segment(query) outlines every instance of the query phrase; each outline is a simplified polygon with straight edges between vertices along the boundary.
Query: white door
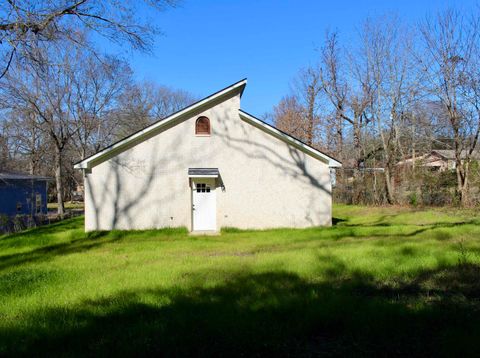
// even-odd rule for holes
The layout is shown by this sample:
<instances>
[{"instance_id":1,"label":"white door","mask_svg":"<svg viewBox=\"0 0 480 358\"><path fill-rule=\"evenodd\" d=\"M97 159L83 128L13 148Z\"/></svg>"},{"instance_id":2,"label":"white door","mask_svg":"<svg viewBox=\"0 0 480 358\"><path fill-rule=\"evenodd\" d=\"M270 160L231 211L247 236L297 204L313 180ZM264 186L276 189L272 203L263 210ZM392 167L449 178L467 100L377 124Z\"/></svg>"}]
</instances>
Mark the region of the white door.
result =
<instances>
[{"instance_id":1,"label":"white door","mask_svg":"<svg viewBox=\"0 0 480 358\"><path fill-rule=\"evenodd\" d=\"M193 217L193 231L216 231L216 202L215 183L215 179L211 178L200 179L200 178L193 181L192 205Z\"/></svg>"}]
</instances>

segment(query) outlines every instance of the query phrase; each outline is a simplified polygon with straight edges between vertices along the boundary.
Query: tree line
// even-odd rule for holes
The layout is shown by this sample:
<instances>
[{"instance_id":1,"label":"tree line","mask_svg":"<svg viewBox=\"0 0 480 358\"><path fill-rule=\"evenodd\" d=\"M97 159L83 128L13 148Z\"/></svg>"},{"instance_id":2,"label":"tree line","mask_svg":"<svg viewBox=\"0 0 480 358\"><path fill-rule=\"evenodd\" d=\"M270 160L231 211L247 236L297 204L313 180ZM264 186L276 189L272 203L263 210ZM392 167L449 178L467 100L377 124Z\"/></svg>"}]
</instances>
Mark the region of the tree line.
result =
<instances>
[{"instance_id":1,"label":"tree line","mask_svg":"<svg viewBox=\"0 0 480 358\"><path fill-rule=\"evenodd\" d=\"M354 39L342 40L339 31L328 31L323 38L316 62L301 69L292 82L291 90L273 109L267 117L279 128L343 161L344 169L336 172L337 186L352 189L351 202L364 202L367 196L373 198L370 202L396 204L404 200L399 189L407 185L411 195L428 187L434 192L440 184L450 184L456 204L468 205L479 201L478 139L480 131L480 18L478 10L463 12L449 9L414 24L407 24L395 15L366 19ZM24 1L0 0L0 169L25 171L54 177L58 214L64 215L64 202L82 181L81 174L73 171L73 164L117 140L193 102L195 98L190 93L153 83L136 81L127 60L98 49L92 39L99 36L119 45L147 52L151 49L153 37L159 32L144 15L147 9L162 11L178 5L176 0L135 1L59 0ZM454 151L455 172L433 174L415 165L417 159L432 149L450 149ZM399 161L411 158L412 168L399 167Z\"/></svg>"},{"instance_id":2,"label":"tree line","mask_svg":"<svg viewBox=\"0 0 480 358\"><path fill-rule=\"evenodd\" d=\"M337 171L337 181L348 183L358 194L376 188L383 193L384 201L393 204L401 201L398 192L399 182L419 177L415 171L415 159L433 149L449 149L454 151L455 170L452 189L455 202L464 205L471 204L478 190L478 139L480 131L480 15L478 10L466 12L448 9L414 24L407 24L396 15L365 19L355 38L342 43L339 31L327 31L318 52L318 61L301 69L292 82L291 90L273 109L267 116L276 126L329 153L343 162L344 170ZM413 167L406 172L399 169L398 163L407 158L412 158ZM380 184L365 179L374 177L380 179ZM371 174L380 168L382 174ZM445 176L453 173L437 174Z\"/></svg>"}]
</instances>

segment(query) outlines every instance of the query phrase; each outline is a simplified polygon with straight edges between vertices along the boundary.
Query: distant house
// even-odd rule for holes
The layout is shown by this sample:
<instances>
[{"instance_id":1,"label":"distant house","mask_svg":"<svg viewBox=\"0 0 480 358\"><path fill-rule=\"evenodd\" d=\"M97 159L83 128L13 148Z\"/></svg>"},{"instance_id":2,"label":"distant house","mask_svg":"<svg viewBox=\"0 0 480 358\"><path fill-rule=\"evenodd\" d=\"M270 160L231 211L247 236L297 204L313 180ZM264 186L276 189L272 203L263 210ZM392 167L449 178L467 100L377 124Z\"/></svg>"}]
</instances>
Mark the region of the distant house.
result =
<instances>
[{"instance_id":1,"label":"distant house","mask_svg":"<svg viewBox=\"0 0 480 358\"><path fill-rule=\"evenodd\" d=\"M401 161L397 163L397 167L400 166L411 166L414 164L417 166L428 168L434 171L439 171L452 170L456 168L455 150L432 150L431 152L415 157L416 158L411 157ZM480 152L475 150L472 154L472 159L476 160L480 160ZM466 156L466 152L465 150L461 152L461 159L464 159Z\"/></svg>"},{"instance_id":2,"label":"distant house","mask_svg":"<svg viewBox=\"0 0 480 358\"><path fill-rule=\"evenodd\" d=\"M0 174L0 215L6 215L10 216L19 215L38 215L47 214L47 185L50 178L41 176L37 176L21 173L2 171Z\"/></svg>"},{"instance_id":3,"label":"distant house","mask_svg":"<svg viewBox=\"0 0 480 358\"><path fill-rule=\"evenodd\" d=\"M376 167L366 166L364 160L360 161L358 164L356 159L350 158L346 158L342 163L342 167L335 167L331 168L332 185L334 188L337 184L337 174L341 173L343 180L348 183L352 183L355 179L355 175L359 173L363 175L363 174L367 174L384 173L385 169L382 167ZM366 164L370 166L370 163Z\"/></svg>"},{"instance_id":4,"label":"distant house","mask_svg":"<svg viewBox=\"0 0 480 358\"><path fill-rule=\"evenodd\" d=\"M83 202L84 200L84 186L82 185L77 185L76 190L72 192L72 202Z\"/></svg>"}]
</instances>

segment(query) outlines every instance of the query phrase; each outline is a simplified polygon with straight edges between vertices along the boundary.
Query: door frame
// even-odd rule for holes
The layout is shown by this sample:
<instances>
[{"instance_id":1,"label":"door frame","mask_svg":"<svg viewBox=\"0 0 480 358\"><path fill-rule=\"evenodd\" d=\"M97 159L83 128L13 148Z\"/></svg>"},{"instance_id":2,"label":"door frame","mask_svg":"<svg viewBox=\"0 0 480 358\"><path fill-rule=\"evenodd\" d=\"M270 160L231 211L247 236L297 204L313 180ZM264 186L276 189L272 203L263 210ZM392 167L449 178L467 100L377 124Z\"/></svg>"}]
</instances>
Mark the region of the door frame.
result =
<instances>
[{"instance_id":1,"label":"door frame","mask_svg":"<svg viewBox=\"0 0 480 358\"><path fill-rule=\"evenodd\" d=\"M190 177L190 202L191 224L191 233L199 232L197 233L210 232L218 232L217 217L217 196L216 189L217 179L211 177L205 176L207 177ZM215 223L215 228L207 230L198 230L195 228L194 197L196 192L196 188L197 184L204 184L210 184L210 192L213 192L215 204L215 209L213 214L213 218Z\"/></svg>"}]
</instances>

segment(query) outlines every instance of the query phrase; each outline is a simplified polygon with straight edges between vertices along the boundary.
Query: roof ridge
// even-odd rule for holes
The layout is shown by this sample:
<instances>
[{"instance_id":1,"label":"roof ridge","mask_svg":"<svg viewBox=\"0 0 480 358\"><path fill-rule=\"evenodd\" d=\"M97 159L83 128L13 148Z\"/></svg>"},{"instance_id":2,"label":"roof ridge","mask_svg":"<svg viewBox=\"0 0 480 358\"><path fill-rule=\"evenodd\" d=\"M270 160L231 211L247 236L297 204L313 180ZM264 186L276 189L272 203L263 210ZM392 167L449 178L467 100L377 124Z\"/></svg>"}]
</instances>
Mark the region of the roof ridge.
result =
<instances>
[{"instance_id":1,"label":"roof ridge","mask_svg":"<svg viewBox=\"0 0 480 358\"><path fill-rule=\"evenodd\" d=\"M155 129L163 123L167 123L179 116L184 112L190 111L202 105L219 96L224 95L237 88L241 87L240 96L242 95L247 82L247 77L234 83L233 84L211 94L171 114L150 124L144 128L137 131L117 141L93 154L81 160L74 164L74 168L79 169L85 169L89 168L88 164L92 159L100 158L107 153L117 148L120 148L131 140L132 140Z\"/></svg>"}]
</instances>

